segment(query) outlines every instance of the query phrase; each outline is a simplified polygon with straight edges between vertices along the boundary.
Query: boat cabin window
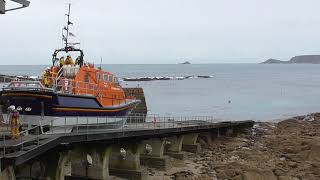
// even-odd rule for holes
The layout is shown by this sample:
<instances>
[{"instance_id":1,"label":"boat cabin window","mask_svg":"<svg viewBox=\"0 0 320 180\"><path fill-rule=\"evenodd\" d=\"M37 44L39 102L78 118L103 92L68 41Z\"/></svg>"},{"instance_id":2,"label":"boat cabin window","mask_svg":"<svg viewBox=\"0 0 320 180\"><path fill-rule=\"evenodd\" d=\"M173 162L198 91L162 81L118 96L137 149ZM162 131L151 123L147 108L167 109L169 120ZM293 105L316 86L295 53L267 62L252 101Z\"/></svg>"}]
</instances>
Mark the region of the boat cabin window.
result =
<instances>
[{"instance_id":1,"label":"boat cabin window","mask_svg":"<svg viewBox=\"0 0 320 180\"><path fill-rule=\"evenodd\" d=\"M89 83L89 74L87 73L85 73L84 78L84 82Z\"/></svg>"},{"instance_id":2,"label":"boat cabin window","mask_svg":"<svg viewBox=\"0 0 320 180\"><path fill-rule=\"evenodd\" d=\"M106 74L104 74L103 78L105 82L108 82L108 75Z\"/></svg>"},{"instance_id":3,"label":"boat cabin window","mask_svg":"<svg viewBox=\"0 0 320 180\"><path fill-rule=\"evenodd\" d=\"M114 77L114 83L117 85L119 85L119 82L117 77Z\"/></svg>"},{"instance_id":4,"label":"boat cabin window","mask_svg":"<svg viewBox=\"0 0 320 180\"><path fill-rule=\"evenodd\" d=\"M97 72L96 78L97 76L97 81L98 83L101 79L101 75L100 72Z\"/></svg>"},{"instance_id":5,"label":"boat cabin window","mask_svg":"<svg viewBox=\"0 0 320 180\"><path fill-rule=\"evenodd\" d=\"M109 81L112 82L113 82L113 75L109 75Z\"/></svg>"}]
</instances>

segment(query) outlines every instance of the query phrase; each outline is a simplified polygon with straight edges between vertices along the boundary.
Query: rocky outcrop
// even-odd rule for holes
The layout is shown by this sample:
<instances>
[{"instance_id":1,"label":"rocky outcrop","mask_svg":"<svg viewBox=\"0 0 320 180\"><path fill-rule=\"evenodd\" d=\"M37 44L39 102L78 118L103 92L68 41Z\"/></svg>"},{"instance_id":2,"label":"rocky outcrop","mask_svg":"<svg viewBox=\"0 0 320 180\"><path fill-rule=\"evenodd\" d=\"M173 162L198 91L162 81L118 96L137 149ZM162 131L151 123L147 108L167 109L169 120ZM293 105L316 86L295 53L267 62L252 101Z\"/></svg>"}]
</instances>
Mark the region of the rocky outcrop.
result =
<instances>
[{"instance_id":1,"label":"rocky outcrop","mask_svg":"<svg viewBox=\"0 0 320 180\"><path fill-rule=\"evenodd\" d=\"M284 64L289 63L287 61L283 61L275 59L269 59L265 61L260 64Z\"/></svg>"},{"instance_id":2,"label":"rocky outcrop","mask_svg":"<svg viewBox=\"0 0 320 180\"><path fill-rule=\"evenodd\" d=\"M184 61L186 62L180 63L183 64L192 64L188 61Z\"/></svg>"}]
</instances>

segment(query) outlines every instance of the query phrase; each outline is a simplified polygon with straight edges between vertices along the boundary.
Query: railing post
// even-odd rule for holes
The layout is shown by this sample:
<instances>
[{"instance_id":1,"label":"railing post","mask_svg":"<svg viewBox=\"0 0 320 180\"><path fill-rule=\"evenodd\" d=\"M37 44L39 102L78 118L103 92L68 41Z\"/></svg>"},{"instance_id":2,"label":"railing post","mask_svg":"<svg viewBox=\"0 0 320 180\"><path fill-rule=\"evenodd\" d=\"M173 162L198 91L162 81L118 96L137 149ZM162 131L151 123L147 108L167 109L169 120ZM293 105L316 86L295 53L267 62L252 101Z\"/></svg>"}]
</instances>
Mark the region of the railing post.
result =
<instances>
[{"instance_id":1,"label":"railing post","mask_svg":"<svg viewBox=\"0 0 320 180\"><path fill-rule=\"evenodd\" d=\"M39 137L40 135L38 133L37 138L37 145L39 145Z\"/></svg>"},{"instance_id":2,"label":"railing post","mask_svg":"<svg viewBox=\"0 0 320 180\"><path fill-rule=\"evenodd\" d=\"M5 155L3 155L5 158L6 148L5 135L4 133L3 135L3 154Z\"/></svg>"},{"instance_id":3,"label":"railing post","mask_svg":"<svg viewBox=\"0 0 320 180\"><path fill-rule=\"evenodd\" d=\"M136 129L138 128L138 124L137 119L135 119ZM134 115L134 117L135 117L135 116Z\"/></svg>"},{"instance_id":4,"label":"railing post","mask_svg":"<svg viewBox=\"0 0 320 180\"><path fill-rule=\"evenodd\" d=\"M124 136L124 124L122 124L122 136ZM123 122L123 119L122 120Z\"/></svg>"},{"instance_id":5,"label":"railing post","mask_svg":"<svg viewBox=\"0 0 320 180\"><path fill-rule=\"evenodd\" d=\"M172 127L174 128L174 120L172 120L172 124L173 126Z\"/></svg>"},{"instance_id":6,"label":"railing post","mask_svg":"<svg viewBox=\"0 0 320 180\"><path fill-rule=\"evenodd\" d=\"M51 120L51 128L50 126L51 130L52 135L53 133L53 120Z\"/></svg>"},{"instance_id":7,"label":"railing post","mask_svg":"<svg viewBox=\"0 0 320 180\"><path fill-rule=\"evenodd\" d=\"M20 136L20 140L21 146L21 151L23 151L23 141L22 136L19 132ZM40 132L39 131L39 133L40 133Z\"/></svg>"},{"instance_id":8,"label":"railing post","mask_svg":"<svg viewBox=\"0 0 320 180\"><path fill-rule=\"evenodd\" d=\"M64 128L65 126L64 130L66 134L66 125L67 127L66 122L67 122L66 119L66 115L65 117L65 121Z\"/></svg>"},{"instance_id":9,"label":"railing post","mask_svg":"<svg viewBox=\"0 0 320 180\"><path fill-rule=\"evenodd\" d=\"M98 130L99 126L98 124L100 123L98 122L99 120L97 115L97 122L96 127Z\"/></svg>"},{"instance_id":10,"label":"railing post","mask_svg":"<svg viewBox=\"0 0 320 180\"><path fill-rule=\"evenodd\" d=\"M79 130L79 117L77 115L76 123L77 135L79 132L78 133Z\"/></svg>"},{"instance_id":11,"label":"railing post","mask_svg":"<svg viewBox=\"0 0 320 180\"><path fill-rule=\"evenodd\" d=\"M87 116L86 130L86 134L88 135L88 121L89 121Z\"/></svg>"}]
</instances>

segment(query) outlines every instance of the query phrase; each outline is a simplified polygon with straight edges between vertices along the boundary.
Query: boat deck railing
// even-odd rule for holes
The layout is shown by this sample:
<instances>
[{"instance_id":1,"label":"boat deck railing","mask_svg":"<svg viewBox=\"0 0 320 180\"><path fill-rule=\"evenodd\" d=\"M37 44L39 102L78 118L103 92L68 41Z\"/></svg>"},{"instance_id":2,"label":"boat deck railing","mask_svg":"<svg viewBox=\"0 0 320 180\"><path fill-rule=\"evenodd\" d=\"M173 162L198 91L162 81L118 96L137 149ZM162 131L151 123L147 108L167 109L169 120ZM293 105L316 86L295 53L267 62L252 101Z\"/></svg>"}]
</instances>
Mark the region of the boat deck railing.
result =
<instances>
[{"instance_id":1,"label":"boat deck railing","mask_svg":"<svg viewBox=\"0 0 320 180\"><path fill-rule=\"evenodd\" d=\"M9 126L3 128L2 126L0 140L0 157L10 156L11 153L18 151L28 151L39 146L53 138L57 138L62 136L79 135L90 135L98 133L123 133L133 131L142 131L155 130L174 129L178 130L187 127L195 127L195 128L207 125L213 125L216 123L222 123L222 121L214 118L213 116L203 116L173 117L175 116L142 115L136 114L136 115L121 117L97 117L95 122L87 120L88 121L79 121L75 124L70 124L67 117L64 118L65 120L63 124L55 125L53 126L55 120L44 122L39 121L39 125L26 129L17 134L15 140L9 130ZM120 126L116 123L122 123ZM130 122L126 121L130 118Z\"/></svg>"},{"instance_id":2,"label":"boat deck railing","mask_svg":"<svg viewBox=\"0 0 320 180\"><path fill-rule=\"evenodd\" d=\"M27 90L38 91L53 91L53 89L51 88L47 88L43 86L41 82L37 81L11 81L8 85L2 88L4 90L8 90L23 91Z\"/></svg>"}]
</instances>

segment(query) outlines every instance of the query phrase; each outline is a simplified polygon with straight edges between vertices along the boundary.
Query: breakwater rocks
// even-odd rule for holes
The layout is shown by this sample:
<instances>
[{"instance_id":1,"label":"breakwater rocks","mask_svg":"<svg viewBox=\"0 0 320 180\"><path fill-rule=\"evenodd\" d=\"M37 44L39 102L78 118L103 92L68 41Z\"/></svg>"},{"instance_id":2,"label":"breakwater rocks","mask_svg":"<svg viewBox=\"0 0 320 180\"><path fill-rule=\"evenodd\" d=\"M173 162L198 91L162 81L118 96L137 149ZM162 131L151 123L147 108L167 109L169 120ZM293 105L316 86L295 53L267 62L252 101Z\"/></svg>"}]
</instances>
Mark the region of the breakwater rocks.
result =
<instances>
[{"instance_id":1,"label":"breakwater rocks","mask_svg":"<svg viewBox=\"0 0 320 180\"><path fill-rule=\"evenodd\" d=\"M31 81L38 80L40 79L36 76L18 76L6 75L0 74L0 83L6 83L16 80L29 80Z\"/></svg>"},{"instance_id":2,"label":"breakwater rocks","mask_svg":"<svg viewBox=\"0 0 320 180\"><path fill-rule=\"evenodd\" d=\"M122 79L124 81L148 81L167 80L183 80L193 78L213 78L213 76L209 75L190 75L186 76L178 76L174 77L168 76L148 77L129 77L119 78ZM0 83L10 82L14 80L39 80L41 79L37 76L17 76L1 75L0 73Z\"/></svg>"},{"instance_id":3,"label":"breakwater rocks","mask_svg":"<svg viewBox=\"0 0 320 180\"><path fill-rule=\"evenodd\" d=\"M199 138L198 141L201 145L203 150L199 153L195 154L189 153L184 161L180 161L176 160L173 168L161 174L160 171L149 170L149 175L154 179L197 180L226 180L224 179L233 180L315 180L320 179L320 113L317 113L309 115L292 118L276 123L269 122L261 123L256 123L252 129L233 137L231 136L222 136L214 138L211 143Z\"/></svg>"},{"instance_id":4,"label":"breakwater rocks","mask_svg":"<svg viewBox=\"0 0 320 180\"><path fill-rule=\"evenodd\" d=\"M189 76L183 76L171 77L167 76L151 77L128 77L122 78L124 82L125 81L148 81L165 80L183 80L191 78L213 78L213 76L207 75L201 75L193 76L195 75L191 75Z\"/></svg>"}]
</instances>

